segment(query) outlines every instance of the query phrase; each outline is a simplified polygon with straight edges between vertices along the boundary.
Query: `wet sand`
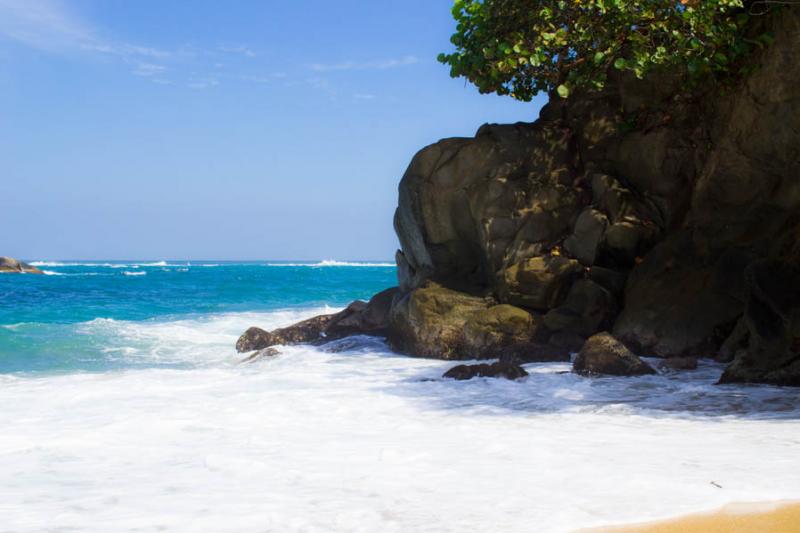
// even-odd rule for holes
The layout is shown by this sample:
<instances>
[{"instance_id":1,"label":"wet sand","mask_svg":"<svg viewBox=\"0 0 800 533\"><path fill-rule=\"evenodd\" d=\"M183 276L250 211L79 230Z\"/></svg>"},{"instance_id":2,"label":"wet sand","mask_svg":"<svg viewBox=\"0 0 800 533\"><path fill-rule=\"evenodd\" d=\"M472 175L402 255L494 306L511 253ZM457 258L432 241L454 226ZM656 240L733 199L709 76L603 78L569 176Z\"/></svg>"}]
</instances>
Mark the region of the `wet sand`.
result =
<instances>
[{"instance_id":1,"label":"wet sand","mask_svg":"<svg viewBox=\"0 0 800 533\"><path fill-rule=\"evenodd\" d=\"M766 503L731 504L715 512L695 514L661 522L654 522L615 527L584 530L584 532L601 533L800 533L800 502L772 502Z\"/></svg>"}]
</instances>

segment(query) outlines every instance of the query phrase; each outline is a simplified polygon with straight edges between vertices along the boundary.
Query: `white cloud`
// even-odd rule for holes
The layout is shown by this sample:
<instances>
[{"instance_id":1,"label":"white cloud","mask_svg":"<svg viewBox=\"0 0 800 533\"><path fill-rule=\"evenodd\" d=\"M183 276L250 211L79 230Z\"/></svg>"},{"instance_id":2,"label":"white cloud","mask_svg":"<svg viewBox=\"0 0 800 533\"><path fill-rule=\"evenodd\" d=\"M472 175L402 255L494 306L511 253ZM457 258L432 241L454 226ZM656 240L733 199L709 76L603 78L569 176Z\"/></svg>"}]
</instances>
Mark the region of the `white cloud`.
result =
<instances>
[{"instance_id":1,"label":"white cloud","mask_svg":"<svg viewBox=\"0 0 800 533\"><path fill-rule=\"evenodd\" d=\"M322 64L318 63L310 65L311 69L318 72L345 71L356 70L384 70L418 63L418 59L414 56L409 55L401 58L369 61L362 62L354 61L349 61L333 64Z\"/></svg>"},{"instance_id":2,"label":"white cloud","mask_svg":"<svg viewBox=\"0 0 800 533\"><path fill-rule=\"evenodd\" d=\"M211 77L205 77L203 78L196 78L190 79L186 86L189 88L199 90L214 86L219 85L219 80L215 78Z\"/></svg>"},{"instance_id":3,"label":"white cloud","mask_svg":"<svg viewBox=\"0 0 800 533\"><path fill-rule=\"evenodd\" d=\"M244 56L250 58L255 58L258 54L250 48L244 45L222 45L218 47L219 51L231 54L236 54Z\"/></svg>"},{"instance_id":4,"label":"white cloud","mask_svg":"<svg viewBox=\"0 0 800 533\"><path fill-rule=\"evenodd\" d=\"M140 63L133 72L136 75L146 77L150 77L158 75L163 73L168 68L162 65L147 63Z\"/></svg>"},{"instance_id":5,"label":"white cloud","mask_svg":"<svg viewBox=\"0 0 800 533\"><path fill-rule=\"evenodd\" d=\"M357 93L353 95L354 98L360 100L372 100L377 98L374 94L362 93Z\"/></svg>"},{"instance_id":6,"label":"white cloud","mask_svg":"<svg viewBox=\"0 0 800 533\"><path fill-rule=\"evenodd\" d=\"M165 51L135 44L120 42L102 38L96 29L66 8L65 4L58 0L0 0L0 36L32 48L52 53L67 54L82 53L99 54L117 57L122 60L135 62L143 58L152 59L166 59L170 54Z\"/></svg>"}]
</instances>

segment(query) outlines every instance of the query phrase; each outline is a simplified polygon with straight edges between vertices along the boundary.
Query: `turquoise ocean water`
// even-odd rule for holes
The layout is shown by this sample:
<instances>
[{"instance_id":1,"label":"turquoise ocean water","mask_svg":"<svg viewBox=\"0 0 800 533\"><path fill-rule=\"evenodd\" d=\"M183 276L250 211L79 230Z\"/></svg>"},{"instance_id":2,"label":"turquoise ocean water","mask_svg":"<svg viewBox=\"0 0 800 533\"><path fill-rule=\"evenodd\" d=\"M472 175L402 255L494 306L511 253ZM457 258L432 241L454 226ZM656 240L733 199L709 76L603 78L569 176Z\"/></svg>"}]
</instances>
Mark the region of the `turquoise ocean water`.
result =
<instances>
[{"instance_id":1,"label":"turquoise ocean water","mask_svg":"<svg viewBox=\"0 0 800 533\"><path fill-rule=\"evenodd\" d=\"M343 263L332 261L310 262L260 262L116 261L59 262L33 261L46 275L0 275L0 373L94 371L133 367L193 365L191 358L123 357L143 344L119 337L136 325L155 327L190 320L201 323L224 314L341 307L358 298L365 299L385 288L396 284L395 266L386 262Z\"/></svg>"},{"instance_id":2,"label":"turquoise ocean water","mask_svg":"<svg viewBox=\"0 0 800 533\"><path fill-rule=\"evenodd\" d=\"M800 397L778 387L714 385L724 366L705 360L695 372L668 372L634 378L589 378L570 373L570 363L526 364L529 376L523 380L475 379L460 383L441 377L455 362L399 356L377 338L344 339L333 346L281 346L279 355L243 365L233 346L249 325L271 329L338 308L397 283L395 267L390 263L162 262L63 262L37 262L47 276L0 274L0 532L302 532L564 532L589 527L648 520L719 507L729 503L800 498L797 453L800 442Z\"/></svg>"}]
</instances>

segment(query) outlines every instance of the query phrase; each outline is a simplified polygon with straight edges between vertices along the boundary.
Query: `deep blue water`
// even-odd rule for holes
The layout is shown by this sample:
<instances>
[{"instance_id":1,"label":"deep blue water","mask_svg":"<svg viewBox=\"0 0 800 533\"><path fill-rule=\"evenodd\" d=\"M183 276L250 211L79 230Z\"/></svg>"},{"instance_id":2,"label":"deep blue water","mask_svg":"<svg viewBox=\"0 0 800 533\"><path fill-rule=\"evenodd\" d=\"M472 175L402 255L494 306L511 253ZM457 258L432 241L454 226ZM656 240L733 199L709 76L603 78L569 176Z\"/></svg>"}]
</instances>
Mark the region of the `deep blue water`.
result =
<instances>
[{"instance_id":1,"label":"deep blue water","mask_svg":"<svg viewBox=\"0 0 800 533\"><path fill-rule=\"evenodd\" d=\"M185 364L187 359L173 357L177 347L163 349L169 341L168 325L173 324L195 328L210 336L215 334L214 326L228 316L251 312L259 313L343 306L355 299L365 299L385 288L396 284L396 269L389 263L354 264L350 263L238 262L116 262L93 261L36 263L47 275L0 274L0 373L86 370L179 364Z\"/></svg>"}]
</instances>

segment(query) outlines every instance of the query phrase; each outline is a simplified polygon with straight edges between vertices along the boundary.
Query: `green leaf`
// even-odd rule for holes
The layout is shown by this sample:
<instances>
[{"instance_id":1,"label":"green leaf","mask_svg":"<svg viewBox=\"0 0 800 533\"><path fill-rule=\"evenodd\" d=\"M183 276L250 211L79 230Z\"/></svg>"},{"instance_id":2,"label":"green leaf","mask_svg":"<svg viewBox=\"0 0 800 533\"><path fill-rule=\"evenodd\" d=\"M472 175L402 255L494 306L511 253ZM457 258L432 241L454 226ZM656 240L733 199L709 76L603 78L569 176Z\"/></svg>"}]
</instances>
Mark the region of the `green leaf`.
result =
<instances>
[{"instance_id":1,"label":"green leaf","mask_svg":"<svg viewBox=\"0 0 800 533\"><path fill-rule=\"evenodd\" d=\"M568 98L570 94L570 90L568 86L564 84L562 84L557 87L557 92L560 97L564 99Z\"/></svg>"}]
</instances>

